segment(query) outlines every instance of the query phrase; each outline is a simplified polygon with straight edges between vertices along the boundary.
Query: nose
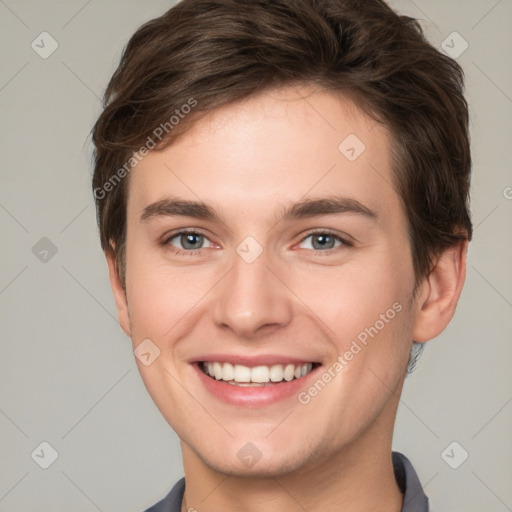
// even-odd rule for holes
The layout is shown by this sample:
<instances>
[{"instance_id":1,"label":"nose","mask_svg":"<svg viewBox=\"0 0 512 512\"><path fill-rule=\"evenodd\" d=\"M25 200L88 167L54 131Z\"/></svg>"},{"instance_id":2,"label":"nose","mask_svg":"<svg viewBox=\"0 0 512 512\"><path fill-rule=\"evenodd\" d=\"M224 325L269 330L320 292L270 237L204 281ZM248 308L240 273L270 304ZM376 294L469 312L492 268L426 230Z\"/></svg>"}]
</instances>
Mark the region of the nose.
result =
<instances>
[{"instance_id":1,"label":"nose","mask_svg":"<svg viewBox=\"0 0 512 512\"><path fill-rule=\"evenodd\" d=\"M292 317L292 295L290 291L280 279L286 282L279 274L278 270L271 267L264 251L255 261L249 263L235 254L232 268L216 287L215 303L213 307L213 319L216 325L225 330L230 329L238 338L253 339L263 335L267 335L289 324Z\"/></svg>"}]
</instances>

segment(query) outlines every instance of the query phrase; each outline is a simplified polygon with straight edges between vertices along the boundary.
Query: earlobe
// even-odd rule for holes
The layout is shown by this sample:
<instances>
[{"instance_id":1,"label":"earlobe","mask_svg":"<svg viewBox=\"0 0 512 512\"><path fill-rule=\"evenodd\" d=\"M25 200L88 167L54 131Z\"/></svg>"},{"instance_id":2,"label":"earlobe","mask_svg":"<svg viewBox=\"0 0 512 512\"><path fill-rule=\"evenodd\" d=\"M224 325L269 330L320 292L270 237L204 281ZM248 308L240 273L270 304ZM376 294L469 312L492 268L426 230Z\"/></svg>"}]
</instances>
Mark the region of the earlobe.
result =
<instances>
[{"instance_id":1,"label":"earlobe","mask_svg":"<svg viewBox=\"0 0 512 512\"><path fill-rule=\"evenodd\" d=\"M432 271L422 284L417 303L417 309L413 332L413 339L417 342L425 342L439 335L447 326L453 316L464 284L466 272L466 258L468 242L464 241L443 251L439 256Z\"/></svg>"},{"instance_id":2,"label":"earlobe","mask_svg":"<svg viewBox=\"0 0 512 512\"><path fill-rule=\"evenodd\" d=\"M109 271L109 278L116 305L119 323L122 329L127 336L131 337L131 332L127 304L126 293L119 276L115 255L113 250L107 250L105 253Z\"/></svg>"}]
</instances>

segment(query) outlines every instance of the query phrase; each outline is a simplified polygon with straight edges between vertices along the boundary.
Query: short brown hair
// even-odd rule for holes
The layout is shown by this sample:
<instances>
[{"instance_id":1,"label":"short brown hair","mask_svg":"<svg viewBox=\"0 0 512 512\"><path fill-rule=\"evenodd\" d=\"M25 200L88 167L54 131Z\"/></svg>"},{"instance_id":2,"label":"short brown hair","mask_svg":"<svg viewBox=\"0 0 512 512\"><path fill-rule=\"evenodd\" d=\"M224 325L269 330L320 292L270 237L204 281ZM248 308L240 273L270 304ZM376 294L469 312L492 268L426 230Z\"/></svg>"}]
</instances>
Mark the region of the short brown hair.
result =
<instances>
[{"instance_id":1,"label":"short brown hair","mask_svg":"<svg viewBox=\"0 0 512 512\"><path fill-rule=\"evenodd\" d=\"M142 25L129 41L104 95L104 109L92 131L95 162L93 184L102 249L115 251L121 278L124 284L124 253L126 226L126 194L130 170L125 163L152 138L158 125L168 128L153 150L164 149L204 113L271 88L297 84L314 84L349 97L366 113L389 128L392 138L391 152L394 170L394 185L400 195L408 220L414 267L417 283L430 273L435 257L440 251L472 236L472 227L468 208L471 160L468 127L468 107L464 95L464 73L456 62L436 49L427 41L417 20L396 13L382 0L182 0L165 14ZM194 113L180 117L178 123L169 123L171 116L190 102L195 101Z\"/></svg>"}]
</instances>

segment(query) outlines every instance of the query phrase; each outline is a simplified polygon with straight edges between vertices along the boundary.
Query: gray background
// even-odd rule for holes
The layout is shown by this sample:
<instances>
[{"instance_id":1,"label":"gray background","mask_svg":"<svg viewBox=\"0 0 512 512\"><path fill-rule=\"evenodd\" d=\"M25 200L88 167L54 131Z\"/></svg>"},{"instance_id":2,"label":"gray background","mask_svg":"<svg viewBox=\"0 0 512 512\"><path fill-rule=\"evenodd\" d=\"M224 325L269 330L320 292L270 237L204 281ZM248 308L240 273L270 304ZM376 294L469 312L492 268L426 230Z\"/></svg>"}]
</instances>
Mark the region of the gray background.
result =
<instances>
[{"instance_id":1,"label":"gray background","mask_svg":"<svg viewBox=\"0 0 512 512\"><path fill-rule=\"evenodd\" d=\"M2 337L0 348L0 511L140 511L163 497L182 473L178 440L149 398L139 376L130 344L118 325L96 229L92 194L90 190L91 144L87 136L100 110L100 98L128 38L141 23L164 12L173 2L96 0L36 1L0 0L0 105L1 231L0 302ZM472 203L475 237L470 249L466 286L453 322L441 336L428 344L416 372L407 380L397 420L394 448L406 454L414 464L435 511L497 512L512 510L512 340L512 182L510 149L512 129L512 0L449 1L397 0L390 4L404 13L421 19L429 40L438 47L456 30L470 46L457 58L466 71L474 164ZM58 42L58 49L45 60L31 46L32 40L42 46L40 33L46 31ZM45 440L58 452L58 459L45 470L38 465L50 461L50 450L38 446ZM449 44L460 51L462 40L451 38ZM44 51L50 49L50 40L45 38Z\"/></svg>"}]
</instances>

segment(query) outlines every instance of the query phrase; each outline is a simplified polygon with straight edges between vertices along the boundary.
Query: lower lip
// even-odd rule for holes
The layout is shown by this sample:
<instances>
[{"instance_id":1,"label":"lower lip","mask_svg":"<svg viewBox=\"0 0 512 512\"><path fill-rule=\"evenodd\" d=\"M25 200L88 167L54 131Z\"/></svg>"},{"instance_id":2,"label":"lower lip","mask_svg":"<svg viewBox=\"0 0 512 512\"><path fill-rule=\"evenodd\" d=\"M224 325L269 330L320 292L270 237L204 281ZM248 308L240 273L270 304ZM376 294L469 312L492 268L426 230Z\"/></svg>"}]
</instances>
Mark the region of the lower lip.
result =
<instances>
[{"instance_id":1,"label":"lower lip","mask_svg":"<svg viewBox=\"0 0 512 512\"><path fill-rule=\"evenodd\" d=\"M305 376L288 382L284 381L280 383L267 386L252 386L248 387L229 384L225 381L213 379L205 374L199 366L196 362L193 366L199 377L199 378L209 392L225 402L235 405L250 407L263 407L298 394L303 389L308 386L308 382L321 366L315 368Z\"/></svg>"}]
</instances>

